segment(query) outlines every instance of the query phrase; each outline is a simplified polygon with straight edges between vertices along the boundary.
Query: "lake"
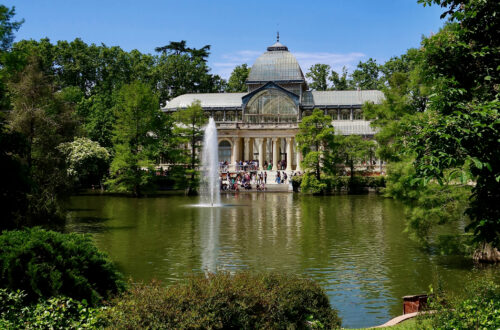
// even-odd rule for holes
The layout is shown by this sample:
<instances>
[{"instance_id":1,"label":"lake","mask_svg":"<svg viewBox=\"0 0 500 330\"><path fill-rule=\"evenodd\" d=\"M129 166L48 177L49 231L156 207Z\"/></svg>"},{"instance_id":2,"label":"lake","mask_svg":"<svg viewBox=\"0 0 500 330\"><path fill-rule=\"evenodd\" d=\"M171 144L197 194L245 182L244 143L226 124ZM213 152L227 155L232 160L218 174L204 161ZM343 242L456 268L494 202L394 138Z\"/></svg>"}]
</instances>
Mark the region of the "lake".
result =
<instances>
[{"instance_id":1,"label":"lake","mask_svg":"<svg viewBox=\"0 0 500 330\"><path fill-rule=\"evenodd\" d=\"M471 261L458 257L443 257L422 249L404 233L405 217L402 205L395 201L373 194L357 196L342 195L321 197L287 193L242 193L222 195L221 201L228 206L213 209L193 206L199 198L173 195L141 199L100 195L75 196L71 198L71 209L66 230L72 232L91 233L98 247L107 253L125 275L135 281L147 281L154 278L162 280L167 285L184 278L188 274L194 272L225 270L277 271L303 275L319 282L329 296L332 306L338 310L345 327L363 327L381 324L402 313L402 296L426 293L430 284L436 285L439 277L447 290L458 290L473 269Z\"/></svg>"}]
</instances>

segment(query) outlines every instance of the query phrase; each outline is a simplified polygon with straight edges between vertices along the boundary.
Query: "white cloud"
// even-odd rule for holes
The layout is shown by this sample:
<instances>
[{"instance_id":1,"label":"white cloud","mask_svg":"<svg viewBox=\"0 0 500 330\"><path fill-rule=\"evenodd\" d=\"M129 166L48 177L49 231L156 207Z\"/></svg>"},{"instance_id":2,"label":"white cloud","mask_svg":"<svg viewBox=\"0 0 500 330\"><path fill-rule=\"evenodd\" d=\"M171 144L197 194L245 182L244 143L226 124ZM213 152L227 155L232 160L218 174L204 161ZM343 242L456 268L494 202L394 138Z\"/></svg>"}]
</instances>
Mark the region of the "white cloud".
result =
<instances>
[{"instance_id":1,"label":"white cloud","mask_svg":"<svg viewBox=\"0 0 500 330\"><path fill-rule=\"evenodd\" d=\"M366 55L358 52L354 52L345 54L322 52L293 52L293 54L296 58L305 74L311 66L317 63L328 64L336 71L340 73L343 66L346 66L349 71L352 71L360 60L364 58ZM262 51L244 50L243 50L223 55L219 61L212 63L212 72L219 75L227 80L235 66L245 63L251 66L257 57L263 53Z\"/></svg>"}]
</instances>

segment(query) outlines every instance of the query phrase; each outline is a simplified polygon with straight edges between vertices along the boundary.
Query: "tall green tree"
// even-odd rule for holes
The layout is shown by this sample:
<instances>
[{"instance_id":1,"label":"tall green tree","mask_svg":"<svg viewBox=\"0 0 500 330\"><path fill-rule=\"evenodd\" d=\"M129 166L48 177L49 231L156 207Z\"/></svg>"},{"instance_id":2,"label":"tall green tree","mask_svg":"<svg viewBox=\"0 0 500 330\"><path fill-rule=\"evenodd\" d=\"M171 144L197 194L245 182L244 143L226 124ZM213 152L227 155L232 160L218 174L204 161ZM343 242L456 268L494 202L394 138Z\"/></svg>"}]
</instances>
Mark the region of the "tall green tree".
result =
<instances>
[{"instance_id":1,"label":"tall green tree","mask_svg":"<svg viewBox=\"0 0 500 330\"><path fill-rule=\"evenodd\" d=\"M15 7L9 8L3 5L0 5L0 52L7 51L11 46L15 36L14 33L19 30L19 29L24 22L24 20L16 21L12 20L15 15Z\"/></svg>"},{"instance_id":2,"label":"tall green tree","mask_svg":"<svg viewBox=\"0 0 500 330\"><path fill-rule=\"evenodd\" d=\"M299 125L299 132L296 137L298 144L303 156L302 166L306 171L314 173L315 178L320 181L322 172L331 173L336 165L334 161L335 139L334 130L330 116L324 114L322 110L318 109L314 109L312 115L304 117Z\"/></svg>"},{"instance_id":3,"label":"tall green tree","mask_svg":"<svg viewBox=\"0 0 500 330\"><path fill-rule=\"evenodd\" d=\"M9 87L12 97L12 111L9 115L8 123L12 131L23 135L26 141L26 150L24 159L31 187L28 197L28 208L26 214L27 224L37 224L48 223L61 218L64 212L62 203L70 186L66 173L64 158L57 148L59 144L71 140L76 133L76 122L72 106L61 98L61 94L55 93L55 87L41 69L39 58L33 57L15 81L11 82Z\"/></svg>"},{"instance_id":4,"label":"tall green tree","mask_svg":"<svg viewBox=\"0 0 500 330\"><path fill-rule=\"evenodd\" d=\"M380 70L380 66L376 62L376 60L370 58L365 62L359 62L356 68L351 75L351 88L359 88L363 90L375 90L380 89L381 85L379 80Z\"/></svg>"},{"instance_id":5,"label":"tall green tree","mask_svg":"<svg viewBox=\"0 0 500 330\"><path fill-rule=\"evenodd\" d=\"M250 68L246 64L242 64L235 67L232 72L229 78L226 91L229 92L246 92L247 90L246 81L250 72Z\"/></svg>"},{"instance_id":6,"label":"tall green tree","mask_svg":"<svg viewBox=\"0 0 500 330\"><path fill-rule=\"evenodd\" d=\"M350 170L350 187L352 188L354 185L355 165L364 162L369 162L370 156L376 148L376 145L374 141L365 139L358 135L349 135L347 136L342 136L337 137L337 152L339 157L344 161L344 165L349 166Z\"/></svg>"},{"instance_id":7,"label":"tall green tree","mask_svg":"<svg viewBox=\"0 0 500 330\"><path fill-rule=\"evenodd\" d=\"M197 190L198 186L197 168L200 162L199 157L201 153L201 144L203 140L203 127L208 121L199 101L196 101L185 109L181 110L176 113L176 118L177 124L174 129L174 135L178 137L180 144L184 145L185 154L184 155L185 163L188 164L189 172L188 194L195 194Z\"/></svg>"},{"instance_id":8,"label":"tall green tree","mask_svg":"<svg viewBox=\"0 0 500 330\"><path fill-rule=\"evenodd\" d=\"M135 196L141 196L144 190L150 188L154 173L154 167L161 142L158 138L157 131L161 128L163 115L159 109L158 99L146 85L140 82L133 82L122 87L116 96L115 114L116 120L113 139L115 156L111 164L111 178L107 182L112 190L131 193Z\"/></svg>"},{"instance_id":9,"label":"tall green tree","mask_svg":"<svg viewBox=\"0 0 500 330\"><path fill-rule=\"evenodd\" d=\"M7 89L7 82L9 75L9 68L5 66L18 66L18 60L10 52L15 33L21 26L25 20L17 21L13 21L13 17L15 16L15 7L9 8L0 4L0 111L10 109L10 102Z\"/></svg>"},{"instance_id":10,"label":"tall green tree","mask_svg":"<svg viewBox=\"0 0 500 330\"><path fill-rule=\"evenodd\" d=\"M467 212L470 218L470 224L465 229L472 232L477 243L489 243L496 247L500 246L500 161L499 145L500 127L500 105L498 88L500 79L500 2L494 1L419 0L425 5L437 4L447 9L441 17L448 17L451 23L438 33L422 42L424 77L432 84L433 88L426 111L408 125L408 135L405 140L409 151L415 154L415 177L422 179L424 183L433 179L441 183L449 171L461 169L465 166L470 168L471 179L475 182Z\"/></svg>"},{"instance_id":11,"label":"tall green tree","mask_svg":"<svg viewBox=\"0 0 500 330\"><path fill-rule=\"evenodd\" d=\"M330 73L331 67L327 64L318 64L320 63L312 65L309 69L309 72L306 73L306 77L312 81L309 85L311 89L318 91L326 91L328 88L328 78Z\"/></svg>"},{"instance_id":12,"label":"tall green tree","mask_svg":"<svg viewBox=\"0 0 500 330\"><path fill-rule=\"evenodd\" d=\"M336 71L332 70L330 75L328 78L332 83L332 90L348 90L350 85L350 81L349 81L347 68L344 66L342 69L342 73L339 75Z\"/></svg>"}]
</instances>

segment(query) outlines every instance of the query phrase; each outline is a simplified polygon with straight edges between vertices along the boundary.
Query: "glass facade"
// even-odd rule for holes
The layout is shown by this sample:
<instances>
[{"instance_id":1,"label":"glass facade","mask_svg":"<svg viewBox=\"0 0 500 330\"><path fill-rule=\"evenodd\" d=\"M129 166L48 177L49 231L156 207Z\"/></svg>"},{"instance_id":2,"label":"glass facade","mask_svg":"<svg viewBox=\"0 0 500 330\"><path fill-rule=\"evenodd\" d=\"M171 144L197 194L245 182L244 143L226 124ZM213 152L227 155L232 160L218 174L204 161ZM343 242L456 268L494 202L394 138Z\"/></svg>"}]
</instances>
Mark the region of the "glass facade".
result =
<instances>
[{"instance_id":1,"label":"glass facade","mask_svg":"<svg viewBox=\"0 0 500 330\"><path fill-rule=\"evenodd\" d=\"M223 162L226 161L229 163L231 160L231 144L227 141L224 140L219 143L218 152L218 154L219 162Z\"/></svg>"},{"instance_id":2,"label":"glass facade","mask_svg":"<svg viewBox=\"0 0 500 330\"><path fill-rule=\"evenodd\" d=\"M249 102L245 109L244 120L248 123L292 123L297 121L298 113L297 105L284 93L277 90L268 89L261 92L254 96Z\"/></svg>"}]
</instances>

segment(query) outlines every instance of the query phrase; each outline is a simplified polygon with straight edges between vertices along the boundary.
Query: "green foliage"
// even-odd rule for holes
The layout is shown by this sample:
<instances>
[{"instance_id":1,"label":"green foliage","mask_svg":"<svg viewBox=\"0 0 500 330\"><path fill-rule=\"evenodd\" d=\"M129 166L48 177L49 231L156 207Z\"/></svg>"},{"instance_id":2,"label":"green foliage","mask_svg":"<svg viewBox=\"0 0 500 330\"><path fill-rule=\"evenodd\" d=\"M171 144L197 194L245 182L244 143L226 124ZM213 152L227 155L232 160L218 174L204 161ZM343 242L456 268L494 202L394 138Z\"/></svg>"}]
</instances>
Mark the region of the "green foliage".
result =
<instances>
[{"instance_id":1,"label":"green foliage","mask_svg":"<svg viewBox=\"0 0 500 330\"><path fill-rule=\"evenodd\" d=\"M331 74L328 79L332 82L332 85L331 90L348 90L350 87L350 81L348 77L347 67L346 69L345 65L342 69L342 73L340 76L336 71L332 70Z\"/></svg>"},{"instance_id":2,"label":"green foliage","mask_svg":"<svg viewBox=\"0 0 500 330\"><path fill-rule=\"evenodd\" d=\"M143 190L148 188L151 183L154 173L154 165L160 149L159 145L161 142L158 138L158 133L162 128L162 123L163 114L159 109L158 99L147 86L139 82L135 82L129 85L124 85L118 94L115 108L116 124L114 130L114 148L115 156L111 164L111 177L107 182L111 190L122 192L130 192L135 196L140 196Z\"/></svg>"},{"instance_id":3,"label":"green foliage","mask_svg":"<svg viewBox=\"0 0 500 330\"><path fill-rule=\"evenodd\" d=\"M9 49L14 39L14 32L17 31L24 22L24 20L18 21L12 21L12 19L15 15L15 7L9 8L3 5L0 5L0 53Z\"/></svg>"},{"instance_id":4,"label":"green foliage","mask_svg":"<svg viewBox=\"0 0 500 330\"><path fill-rule=\"evenodd\" d=\"M233 70L228 80L226 92L247 92L246 80L250 72L250 68L245 64L241 64L243 65L236 66Z\"/></svg>"},{"instance_id":5,"label":"green foliage","mask_svg":"<svg viewBox=\"0 0 500 330\"><path fill-rule=\"evenodd\" d=\"M309 68L309 72L306 73L306 77L312 80L312 81L309 85L310 88L317 91L326 91L328 88L328 81L327 83L328 78L331 68L328 64L314 64Z\"/></svg>"},{"instance_id":6,"label":"green foliage","mask_svg":"<svg viewBox=\"0 0 500 330\"><path fill-rule=\"evenodd\" d=\"M64 216L62 203L70 187L66 172L64 157L57 147L60 143L68 141L74 136L76 129L76 123L73 108L58 94L54 92L54 87L49 78L42 72L39 58L31 58L24 70L9 86L11 94L13 108L8 117L8 124L11 131L23 136L26 142L26 148L23 154L18 154L26 165L27 175L30 185L30 190L27 196L28 204L25 216L25 224L49 224L60 221Z\"/></svg>"},{"instance_id":7,"label":"green foliage","mask_svg":"<svg viewBox=\"0 0 500 330\"><path fill-rule=\"evenodd\" d=\"M4 231L0 237L0 287L12 290L22 290L26 293L28 301L33 302L40 298L47 298L60 295L67 296L79 300L85 299L92 305L97 305L102 301L123 290L124 286L120 275L114 266L103 253L99 252L89 237L76 234L65 234L34 228L20 231Z\"/></svg>"},{"instance_id":8,"label":"green foliage","mask_svg":"<svg viewBox=\"0 0 500 330\"><path fill-rule=\"evenodd\" d=\"M311 281L288 275L262 274L257 275L245 272L232 275L225 273L193 276L185 282L165 288L155 281L148 285L136 285L121 297L113 301L113 305L107 312L107 320L111 328L123 329L157 328L305 328L310 322L329 328L340 328L340 320L335 310L331 309L327 296L318 284Z\"/></svg>"},{"instance_id":9,"label":"green foliage","mask_svg":"<svg viewBox=\"0 0 500 330\"><path fill-rule=\"evenodd\" d=\"M382 87L379 80L380 70L380 66L376 62L376 60L370 58L365 62L359 62L356 68L351 75L352 80L350 82L352 88L359 88L365 90L374 90L379 89Z\"/></svg>"},{"instance_id":10,"label":"green foliage","mask_svg":"<svg viewBox=\"0 0 500 330\"><path fill-rule=\"evenodd\" d=\"M369 160L371 156L375 154L376 144L373 140L369 140L365 139L358 135L349 135L347 136L339 136L337 139L337 156L343 160L343 164L350 167L350 173L351 181L355 180L354 179L355 170L354 165Z\"/></svg>"},{"instance_id":11,"label":"green foliage","mask_svg":"<svg viewBox=\"0 0 500 330\"><path fill-rule=\"evenodd\" d=\"M5 126L4 118L0 114L0 202L2 205L2 220L0 223L0 229L10 229L18 227L22 221L22 217L27 206L27 196L30 189L30 185L26 166L22 162L21 157L25 154L26 148L26 142L24 138L21 134L9 131Z\"/></svg>"},{"instance_id":12,"label":"green foliage","mask_svg":"<svg viewBox=\"0 0 500 330\"><path fill-rule=\"evenodd\" d=\"M184 145L189 145L189 148L182 148L182 152L180 156L181 163L189 164L189 168L185 173L189 175L188 190L188 194L195 194L198 187L198 173L196 170L197 166L200 162L199 156L201 155L201 150L203 138L203 127L208 121L199 101L195 101L185 109L183 109L175 114L178 124L174 127L173 131L179 146Z\"/></svg>"},{"instance_id":13,"label":"green foliage","mask_svg":"<svg viewBox=\"0 0 500 330\"><path fill-rule=\"evenodd\" d=\"M349 176L323 175L319 181L314 177L307 173L302 176L292 177L292 184L294 185L300 186L302 192L314 194L327 193L349 192L352 193L364 192L368 188L373 188L377 190L386 186L385 177L383 176L357 176L353 178Z\"/></svg>"},{"instance_id":14,"label":"green foliage","mask_svg":"<svg viewBox=\"0 0 500 330\"><path fill-rule=\"evenodd\" d=\"M479 279L470 279L465 281L466 285L465 295L456 297L449 297L444 294L438 294L430 304L430 308L438 311L427 317L432 323L433 328L438 329L498 329L500 326L500 289L499 285L490 280Z\"/></svg>"},{"instance_id":15,"label":"green foliage","mask_svg":"<svg viewBox=\"0 0 500 330\"><path fill-rule=\"evenodd\" d=\"M81 184L89 186L91 184L100 184L103 176L106 172L108 167L110 156L109 152L98 143L86 138L75 138L73 142L67 142L60 145L58 147L65 155L68 166L67 171L69 176L73 178Z\"/></svg>"},{"instance_id":16,"label":"green foliage","mask_svg":"<svg viewBox=\"0 0 500 330\"><path fill-rule=\"evenodd\" d=\"M331 173L335 172L336 167L335 150L335 137L334 130L331 119L328 115L324 115L323 111L319 109L314 109L312 115L304 117L299 125L299 132L296 137L297 142L303 156L302 166L306 172L313 172L319 182L322 172Z\"/></svg>"},{"instance_id":17,"label":"green foliage","mask_svg":"<svg viewBox=\"0 0 500 330\"><path fill-rule=\"evenodd\" d=\"M426 244L430 244L430 238L431 230L437 226L446 224L455 223L466 220L464 214L471 189L469 186L461 184L453 179L441 185L436 182L431 182L425 185L418 180L414 179L415 170L411 161L403 161L405 162L392 163L388 166L387 179L387 187L384 192L386 196L392 197L401 201L405 204L408 218L407 225L411 235ZM439 248L448 249L446 246L450 241L450 237L442 236L438 236L438 245L444 245ZM466 241L458 244L470 244Z\"/></svg>"},{"instance_id":18,"label":"green foliage","mask_svg":"<svg viewBox=\"0 0 500 330\"><path fill-rule=\"evenodd\" d=\"M58 297L46 299L42 299L32 305L25 301L26 295L21 291L12 291L4 289L0 289L0 328L5 329L45 329L88 328L93 329L102 327L104 325L100 316L101 312L103 308L93 308L88 306L86 302L80 302L70 298Z\"/></svg>"},{"instance_id":19,"label":"green foliage","mask_svg":"<svg viewBox=\"0 0 500 330\"><path fill-rule=\"evenodd\" d=\"M500 82L500 60L498 54L500 50L500 4L496 1L471 1L438 0L434 1L420 1L425 4L437 3L448 9L442 16L448 16L452 22L436 35L423 40L422 47L423 74L426 80L432 84L433 92L430 96L427 112L414 118L407 126L408 135L404 141L409 151L415 155L416 177L426 181L434 179L441 183L447 171L468 166L470 175L475 184L467 211L471 221L466 230L473 232L476 242L487 242L496 247L500 244L500 206L497 202L500 198L500 155L497 151L500 132L500 106L498 86Z\"/></svg>"},{"instance_id":20,"label":"green foliage","mask_svg":"<svg viewBox=\"0 0 500 330\"><path fill-rule=\"evenodd\" d=\"M322 181L322 180L317 178L314 174L310 173L304 173L304 175L302 175L301 183L300 188L301 186L301 192L305 193L316 194L324 193L325 192L327 188L327 184Z\"/></svg>"}]
</instances>

